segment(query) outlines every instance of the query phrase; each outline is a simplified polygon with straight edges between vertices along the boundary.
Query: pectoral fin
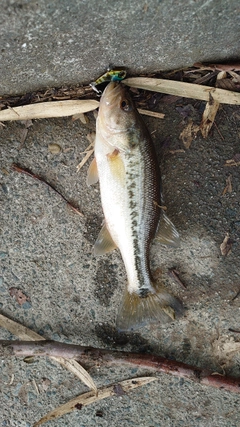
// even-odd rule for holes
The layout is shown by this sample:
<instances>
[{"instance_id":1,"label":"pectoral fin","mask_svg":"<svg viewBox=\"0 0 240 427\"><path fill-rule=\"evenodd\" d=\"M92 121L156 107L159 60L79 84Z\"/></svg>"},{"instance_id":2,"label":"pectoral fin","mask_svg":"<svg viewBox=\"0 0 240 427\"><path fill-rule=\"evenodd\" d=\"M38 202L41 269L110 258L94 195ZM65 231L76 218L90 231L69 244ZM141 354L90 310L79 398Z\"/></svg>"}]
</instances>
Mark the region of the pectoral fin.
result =
<instances>
[{"instance_id":1,"label":"pectoral fin","mask_svg":"<svg viewBox=\"0 0 240 427\"><path fill-rule=\"evenodd\" d=\"M111 172L114 178L118 180L118 183L121 183L123 186L125 182L125 169L121 154L120 153L118 149L114 149L114 151L113 152L108 154L107 157L110 169L111 169Z\"/></svg>"},{"instance_id":2,"label":"pectoral fin","mask_svg":"<svg viewBox=\"0 0 240 427\"><path fill-rule=\"evenodd\" d=\"M156 234L155 239L162 244L176 247L179 246L180 242L180 238L178 233L174 225L173 224L164 212L163 211L160 221L158 229Z\"/></svg>"},{"instance_id":3,"label":"pectoral fin","mask_svg":"<svg viewBox=\"0 0 240 427\"><path fill-rule=\"evenodd\" d=\"M87 177L87 185L89 186L94 184L98 182L98 172L97 167L96 158L94 158L91 163L88 170Z\"/></svg>"},{"instance_id":4,"label":"pectoral fin","mask_svg":"<svg viewBox=\"0 0 240 427\"><path fill-rule=\"evenodd\" d=\"M104 224L98 236L94 246L94 253L96 256L103 255L113 250L117 247L112 238L105 224Z\"/></svg>"}]
</instances>

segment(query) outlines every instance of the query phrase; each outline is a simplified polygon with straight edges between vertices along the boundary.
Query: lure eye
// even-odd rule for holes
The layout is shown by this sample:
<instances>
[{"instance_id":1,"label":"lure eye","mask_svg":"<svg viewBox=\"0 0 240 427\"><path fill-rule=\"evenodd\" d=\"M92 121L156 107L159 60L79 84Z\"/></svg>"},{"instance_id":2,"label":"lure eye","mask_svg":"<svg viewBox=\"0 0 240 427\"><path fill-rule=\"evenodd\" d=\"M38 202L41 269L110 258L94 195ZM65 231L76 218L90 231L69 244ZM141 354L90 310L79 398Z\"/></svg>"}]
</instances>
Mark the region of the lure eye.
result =
<instances>
[{"instance_id":1,"label":"lure eye","mask_svg":"<svg viewBox=\"0 0 240 427\"><path fill-rule=\"evenodd\" d=\"M132 109L131 105L127 100L123 100L121 103L121 109L127 112L131 111Z\"/></svg>"},{"instance_id":2,"label":"lure eye","mask_svg":"<svg viewBox=\"0 0 240 427\"><path fill-rule=\"evenodd\" d=\"M119 77L122 78L124 78L126 76L126 72L124 71L120 71L119 73Z\"/></svg>"}]
</instances>

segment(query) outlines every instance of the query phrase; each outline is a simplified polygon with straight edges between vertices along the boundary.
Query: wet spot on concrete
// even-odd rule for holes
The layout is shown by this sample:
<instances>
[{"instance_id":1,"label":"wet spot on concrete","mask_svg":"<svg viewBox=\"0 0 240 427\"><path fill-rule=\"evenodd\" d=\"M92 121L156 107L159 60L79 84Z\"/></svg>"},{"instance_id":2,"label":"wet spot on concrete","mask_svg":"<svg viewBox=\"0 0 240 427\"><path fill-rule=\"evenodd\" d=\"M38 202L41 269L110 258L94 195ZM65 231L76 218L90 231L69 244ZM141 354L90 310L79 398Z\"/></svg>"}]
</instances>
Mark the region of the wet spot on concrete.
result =
<instances>
[{"instance_id":1,"label":"wet spot on concrete","mask_svg":"<svg viewBox=\"0 0 240 427\"><path fill-rule=\"evenodd\" d=\"M103 219L103 218L97 215L88 215L86 219L85 228L85 229L83 232L83 237L92 244L94 245L95 242L99 232L100 232L101 227Z\"/></svg>"},{"instance_id":2,"label":"wet spot on concrete","mask_svg":"<svg viewBox=\"0 0 240 427\"><path fill-rule=\"evenodd\" d=\"M140 333L130 333L120 332L114 327L106 323L107 324L96 325L95 331L97 336L101 339L103 343L109 345L113 347L123 346L131 343L131 351L136 352L157 354L157 349L152 346L146 339L142 337Z\"/></svg>"},{"instance_id":3,"label":"wet spot on concrete","mask_svg":"<svg viewBox=\"0 0 240 427\"><path fill-rule=\"evenodd\" d=\"M95 285L95 289L94 293L95 297L99 300L100 304L107 307L110 303L111 298L115 291L118 285L117 272L117 265L112 263L108 260L103 260L99 262L99 264L94 281Z\"/></svg>"},{"instance_id":4,"label":"wet spot on concrete","mask_svg":"<svg viewBox=\"0 0 240 427\"><path fill-rule=\"evenodd\" d=\"M183 358L188 356L190 354L191 350L191 343L189 339L185 337L182 344L182 348L181 353L182 351Z\"/></svg>"}]
</instances>

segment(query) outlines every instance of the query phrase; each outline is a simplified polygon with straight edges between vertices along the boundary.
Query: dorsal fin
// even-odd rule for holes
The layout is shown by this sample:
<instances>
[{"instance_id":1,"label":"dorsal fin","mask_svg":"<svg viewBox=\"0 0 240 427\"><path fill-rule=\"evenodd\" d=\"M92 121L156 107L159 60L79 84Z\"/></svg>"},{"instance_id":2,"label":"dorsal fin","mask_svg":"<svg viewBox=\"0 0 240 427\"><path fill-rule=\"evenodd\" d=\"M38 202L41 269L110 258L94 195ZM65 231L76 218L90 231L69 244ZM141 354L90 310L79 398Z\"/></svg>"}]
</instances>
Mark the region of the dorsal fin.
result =
<instances>
[{"instance_id":1,"label":"dorsal fin","mask_svg":"<svg viewBox=\"0 0 240 427\"><path fill-rule=\"evenodd\" d=\"M95 157L90 164L89 169L88 167L87 178L87 185L89 186L94 184L98 182L98 173L96 159Z\"/></svg>"},{"instance_id":2,"label":"dorsal fin","mask_svg":"<svg viewBox=\"0 0 240 427\"><path fill-rule=\"evenodd\" d=\"M94 246L94 253L96 256L103 255L113 250L117 247L112 238L107 228L105 222L104 224L100 231Z\"/></svg>"},{"instance_id":3,"label":"dorsal fin","mask_svg":"<svg viewBox=\"0 0 240 427\"><path fill-rule=\"evenodd\" d=\"M174 225L173 224L164 212L163 212L161 216L160 222L158 228L155 238L156 240L162 244L171 246L178 247L180 243L180 238L178 233Z\"/></svg>"}]
</instances>

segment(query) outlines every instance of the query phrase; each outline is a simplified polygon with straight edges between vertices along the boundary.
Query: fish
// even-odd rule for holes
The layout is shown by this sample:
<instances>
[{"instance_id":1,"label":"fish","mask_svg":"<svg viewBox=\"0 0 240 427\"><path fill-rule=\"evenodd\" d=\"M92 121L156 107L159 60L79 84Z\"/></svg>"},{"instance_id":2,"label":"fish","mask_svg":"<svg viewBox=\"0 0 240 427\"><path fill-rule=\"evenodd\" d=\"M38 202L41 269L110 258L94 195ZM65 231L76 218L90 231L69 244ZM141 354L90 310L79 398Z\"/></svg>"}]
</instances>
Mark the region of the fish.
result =
<instances>
[{"instance_id":1,"label":"fish","mask_svg":"<svg viewBox=\"0 0 240 427\"><path fill-rule=\"evenodd\" d=\"M151 245L154 239L165 245L177 246L179 242L179 235L174 226L161 208L161 178L155 150L150 134L135 106L127 89L121 82L111 82L106 87L101 98L96 125L96 137L94 151L95 156L89 167L86 184L91 185L99 181L101 200L104 216L104 222L94 246L94 252L96 256L103 255L117 248L119 249L125 266L128 282L116 321L116 326L119 331L129 331L137 329L149 323L171 321L182 312L182 303L175 297L162 285L154 282L150 268L149 254Z\"/></svg>"},{"instance_id":2,"label":"fish","mask_svg":"<svg viewBox=\"0 0 240 427\"><path fill-rule=\"evenodd\" d=\"M116 81L121 81L126 77L127 73L125 69L117 68L112 68L110 65L106 72L93 82L90 83L90 85L94 91L98 93L99 94L103 93L97 89L96 86L103 83L113 81L118 82Z\"/></svg>"}]
</instances>

